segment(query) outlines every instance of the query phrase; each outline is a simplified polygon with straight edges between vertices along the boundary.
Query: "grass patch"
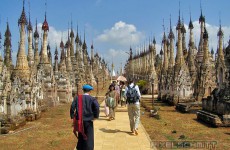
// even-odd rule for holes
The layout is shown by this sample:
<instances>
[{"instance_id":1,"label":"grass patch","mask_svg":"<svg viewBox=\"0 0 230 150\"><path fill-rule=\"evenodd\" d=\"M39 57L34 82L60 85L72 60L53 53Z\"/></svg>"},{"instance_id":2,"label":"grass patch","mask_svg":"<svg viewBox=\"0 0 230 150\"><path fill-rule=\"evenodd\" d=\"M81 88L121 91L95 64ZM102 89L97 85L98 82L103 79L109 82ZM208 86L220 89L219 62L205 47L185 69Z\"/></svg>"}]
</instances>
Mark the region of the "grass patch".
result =
<instances>
[{"instance_id":1,"label":"grass patch","mask_svg":"<svg viewBox=\"0 0 230 150\"><path fill-rule=\"evenodd\" d=\"M62 107L60 110L59 108L56 114L57 115L64 115L66 111L66 109L65 111Z\"/></svg>"},{"instance_id":2,"label":"grass patch","mask_svg":"<svg viewBox=\"0 0 230 150\"><path fill-rule=\"evenodd\" d=\"M68 132L64 131L60 131L58 132L57 133L58 137L62 137L68 135L66 134L70 134Z\"/></svg>"},{"instance_id":3,"label":"grass patch","mask_svg":"<svg viewBox=\"0 0 230 150\"><path fill-rule=\"evenodd\" d=\"M54 147L58 147L56 146L60 145L60 141L53 140L49 142L50 146Z\"/></svg>"},{"instance_id":4,"label":"grass patch","mask_svg":"<svg viewBox=\"0 0 230 150\"><path fill-rule=\"evenodd\" d=\"M149 100L142 99L142 111L146 110L145 111L145 112L141 117L141 121L147 132L152 140L157 140L182 141L186 140L197 141L217 141L218 143L217 145L218 149L230 149L230 139L229 135L230 135L228 127L213 128L203 123L198 122L196 117L197 117L195 113L186 113L186 114L176 111L174 106L169 106L163 103L159 102L157 106L153 106L158 109L157 107L159 107L158 113L160 118L158 119L151 117L150 116L150 112L145 108L152 108L152 102L151 104Z\"/></svg>"},{"instance_id":5,"label":"grass patch","mask_svg":"<svg viewBox=\"0 0 230 150\"><path fill-rule=\"evenodd\" d=\"M165 135L166 138L170 141L175 141L175 138L173 136L169 135Z\"/></svg>"}]
</instances>

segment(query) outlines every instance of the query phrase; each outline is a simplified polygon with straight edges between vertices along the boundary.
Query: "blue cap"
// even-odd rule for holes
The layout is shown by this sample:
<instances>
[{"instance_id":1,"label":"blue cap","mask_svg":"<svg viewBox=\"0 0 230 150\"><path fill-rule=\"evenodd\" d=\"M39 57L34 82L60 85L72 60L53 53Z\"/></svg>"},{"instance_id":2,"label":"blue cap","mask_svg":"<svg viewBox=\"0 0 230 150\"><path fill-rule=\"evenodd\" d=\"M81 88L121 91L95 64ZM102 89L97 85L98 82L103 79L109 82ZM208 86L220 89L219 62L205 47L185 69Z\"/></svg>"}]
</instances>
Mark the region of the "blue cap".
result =
<instances>
[{"instance_id":1,"label":"blue cap","mask_svg":"<svg viewBox=\"0 0 230 150\"><path fill-rule=\"evenodd\" d=\"M87 84L83 85L82 89L85 90L89 90L87 91L93 90L93 87L91 86L92 85Z\"/></svg>"}]
</instances>

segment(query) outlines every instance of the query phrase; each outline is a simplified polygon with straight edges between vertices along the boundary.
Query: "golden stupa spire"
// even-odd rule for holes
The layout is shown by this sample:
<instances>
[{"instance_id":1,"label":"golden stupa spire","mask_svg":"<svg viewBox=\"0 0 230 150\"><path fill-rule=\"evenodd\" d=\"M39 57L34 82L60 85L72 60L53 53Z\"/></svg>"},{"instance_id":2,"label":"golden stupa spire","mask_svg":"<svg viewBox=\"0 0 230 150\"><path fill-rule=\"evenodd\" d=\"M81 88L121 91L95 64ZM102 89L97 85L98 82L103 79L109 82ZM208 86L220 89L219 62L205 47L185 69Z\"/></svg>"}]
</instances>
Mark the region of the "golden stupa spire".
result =
<instances>
[{"instance_id":1,"label":"golden stupa spire","mask_svg":"<svg viewBox=\"0 0 230 150\"><path fill-rule=\"evenodd\" d=\"M19 49L18 51L16 64L15 71L16 76L20 76L18 77L23 80L28 80L30 76L30 72L28 64L27 57L25 51L25 32L26 34L25 28L28 23L26 17L24 7L24 0L23 1L23 9L20 17L18 21L18 25L20 25L20 38Z\"/></svg>"}]
</instances>

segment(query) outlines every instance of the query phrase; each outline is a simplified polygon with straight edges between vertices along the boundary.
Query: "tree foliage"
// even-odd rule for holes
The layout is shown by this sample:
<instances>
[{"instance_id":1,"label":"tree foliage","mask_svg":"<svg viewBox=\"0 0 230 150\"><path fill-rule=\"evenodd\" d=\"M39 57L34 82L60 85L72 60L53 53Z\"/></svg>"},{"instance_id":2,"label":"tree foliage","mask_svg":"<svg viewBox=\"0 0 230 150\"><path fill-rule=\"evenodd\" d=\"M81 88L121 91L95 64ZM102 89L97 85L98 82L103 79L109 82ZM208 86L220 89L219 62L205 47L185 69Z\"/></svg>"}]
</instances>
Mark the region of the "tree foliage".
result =
<instances>
[{"instance_id":1,"label":"tree foliage","mask_svg":"<svg viewBox=\"0 0 230 150\"><path fill-rule=\"evenodd\" d=\"M147 83L147 81L145 80L139 80L136 84L138 85L141 90Z\"/></svg>"}]
</instances>

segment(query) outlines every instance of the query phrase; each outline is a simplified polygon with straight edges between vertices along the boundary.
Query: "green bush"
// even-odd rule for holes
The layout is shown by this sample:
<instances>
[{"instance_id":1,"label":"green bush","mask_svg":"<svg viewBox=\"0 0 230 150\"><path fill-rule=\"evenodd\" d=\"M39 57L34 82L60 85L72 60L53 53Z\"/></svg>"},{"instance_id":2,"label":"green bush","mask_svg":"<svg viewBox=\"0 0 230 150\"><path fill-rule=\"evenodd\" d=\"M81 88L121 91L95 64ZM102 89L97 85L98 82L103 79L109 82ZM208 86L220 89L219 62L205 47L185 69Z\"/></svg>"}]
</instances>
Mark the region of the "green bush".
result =
<instances>
[{"instance_id":1,"label":"green bush","mask_svg":"<svg viewBox=\"0 0 230 150\"><path fill-rule=\"evenodd\" d=\"M141 90L147 83L147 81L145 80L139 80L136 84L138 85Z\"/></svg>"}]
</instances>

